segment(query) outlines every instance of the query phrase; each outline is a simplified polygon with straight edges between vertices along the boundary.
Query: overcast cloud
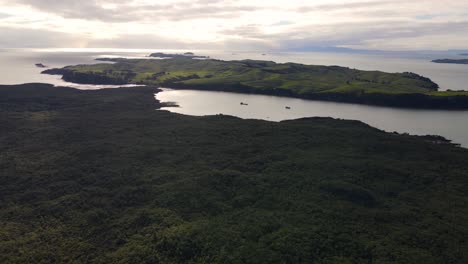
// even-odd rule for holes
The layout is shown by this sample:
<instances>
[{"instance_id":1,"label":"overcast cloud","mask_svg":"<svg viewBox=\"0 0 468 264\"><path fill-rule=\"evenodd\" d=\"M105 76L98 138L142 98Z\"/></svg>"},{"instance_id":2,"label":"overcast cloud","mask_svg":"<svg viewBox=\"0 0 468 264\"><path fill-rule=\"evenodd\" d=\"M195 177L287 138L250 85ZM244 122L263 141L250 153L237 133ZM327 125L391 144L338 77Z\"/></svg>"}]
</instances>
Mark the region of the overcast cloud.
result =
<instances>
[{"instance_id":1,"label":"overcast cloud","mask_svg":"<svg viewBox=\"0 0 468 264\"><path fill-rule=\"evenodd\" d=\"M1 9L0 16L0 47L8 47L119 48L223 49L238 50L305 50L320 47L343 47L361 49L400 50L419 50L468 49L468 1L454 0L439 1L433 0L412 1L394 0L317 0L313 1L299 0L200 0L196 1L180 0L132 0L91 0L87 1L65 0L0 0Z\"/></svg>"}]
</instances>

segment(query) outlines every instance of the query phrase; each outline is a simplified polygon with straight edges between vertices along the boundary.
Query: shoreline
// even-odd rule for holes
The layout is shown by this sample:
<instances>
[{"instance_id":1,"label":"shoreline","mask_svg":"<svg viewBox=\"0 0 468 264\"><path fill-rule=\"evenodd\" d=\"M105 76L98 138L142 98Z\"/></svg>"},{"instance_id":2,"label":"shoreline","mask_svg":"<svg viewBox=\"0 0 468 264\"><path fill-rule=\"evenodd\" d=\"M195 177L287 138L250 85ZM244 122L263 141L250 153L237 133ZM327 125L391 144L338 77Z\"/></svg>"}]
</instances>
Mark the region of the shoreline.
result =
<instances>
[{"instance_id":1,"label":"shoreline","mask_svg":"<svg viewBox=\"0 0 468 264\"><path fill-rule=\"evenodd\" d=\"M257 120L265 122L280 123L297 121L311 119L328 119L338 121L357 122L386 134L392 135L413 137L423 139L431 144L444 145L448 145L459 148L468 149L468 147L465 147L458 143L453 142L452 140L440 135L433 135L429 134L423 135L412 134L405 132L388 131L378 128L358 119L347 119L331 117L332 116L325 117L315 116L295 118L279 121L274 121L262 119L258 119L244 118L233 115L219 114L214 114L212 115L205 115L205 117L214 116L221 116L232 117L244 120ZM174 107L179 107L176 102L164 102L158 99L156 95L165 89L176 90L168 87L158 87L149 85L133 87L122 87L120 91L116 88L108 89L105 88L96 90L83 90L73 87L61 86L57 86L47 83L23 83L25 84L11 85L0 85L0 89L8 87L43 86L40 88L55 89L64 88L70 91L78 91L85 94L101 90L101 91L109 93L115 92L123 92L131 90L135 90L135 92L145 92L152 93L157 106L157 110L170 112L171 114L196 117L195 116L175 113L163 108ZM217 92L227 92L225 91L214 91ZM107 89L108 91L102 91Z\"/></svg>"},{"instance_id":2,"label":"shoreline","mask_svg":"<svg viewBox=\"0 0 468 264\"><path fill-rule=\"evenodd\" d=\"M243 70L259 70L259 74L281 75L281 78L287 78L297 73L308 74L309 67L317 67L314 71L324 71L328 79L322 81L326 83L315 83L308 81L304 81L303 88L287 88L271 83L266 79L257 86L250 84L239 79L243 76L233 75L218 77L213 69L208 66L206 75L199 75L193 72L189 75L177 75L177 71L182 71L196 62L190 59L171 59L153 63L158 66L160 71L144 78L140 76L141 72L132 68L134 64L138 64L139 60L130 60L122 58L107 59L114 62L113 66L102 66L104 70L93 71L94 65L81 65L45 70L40 74L61 75L64 81L79 84L110 85L156 85L178 89L206 90L211 91L223 91L246 94L256 94L277 96L310 100L338 102L412 109L455 110L468 110L468 92L456 91L439 91L439 86L428 78L412 73L388 73L377 71L368 71L352 70L345 67L296 64L278 64L274 62L245 60L239 61L206 60L206 65L220 65L236 67ZM343 84L339 83L336 78L342 73L347 74L357 74ZM386 78L395 78L394 82L404 82L410 80L411 82L399 84L387 83ZM119 70L112 68L120 63L126 70ZM358 74L367 74L374 77L360 78ZM272 69L267 67L290 67L285 69ZM326 89L314 88L315 85L327 87ZM165 70L160 64L166 65L171 70ZM301 79L294 79L290 82L301 82ZM339 82L345 82L341 78ZM191 73L188 69L186 74Z\"/></svg>"},{"instance_id":3,"label":"shoreline","mask_svg":"<svg viewBox=\"0 0 468 264\"><path fill-rule=\"evenodd\" d=\"M171 87L163 87L159 86L145 85L130 87L124 87L102 88L93 90L87 89L80 89L75 87L56 85L48 83L23 83L25 84L9 85L0 85L0 87L5 86L39 85L44 86L70 89L82 91L110 90L121 89L153 89L154 91L153 96L156 101L160 103L161 107L157 110L168 111L179 115L180 113L170 111L169 109L161 109L164 108L176 108L180 107L179 103L175 101L169 101L165 102L158 99L157 94L165 90L196 91L202 91L204 90L184 89L175 89ZM344 118L327 116L332 119L355 120L387 133L396 133L401 135L405 134L418 137L441 137L449 144L464 148L468 148L462 144L455 141L457 139L452 139L439 133L430 133L426 134L422 133L406 132L402 131L398 132L391 129L380 128L375 125L371 125L367 122L358 118ZM463 110L452 109L448 110L444 109L424 109L404 108L400 108L378 105L358 104L350 102L343 102L320 100L315 100L292 97L270 95L268 94L258 94L252 93L246 95L258 95L280 97L287 99L298 99L308 101L312 101L328 103L335 103L348 105L365 106L400 110L427 111L462 112L467 112ZM259 120L270 122L283 122L286 120L294 120L308 118L308 116L293 118L280 121L274 121L260 118ZM236 93L228 91L205 90L203 91L226 93ZM250 118L245 118L234 115L222 114L223 115L244 119L252 119ZM195 116L197 115L183 114L181 115ZM218 114L210 114L206 116L216 115ZM236 92L239 94L245 94L247 93L242 93ZM309 117L313 117L313 115Z\"/></svg>"},{"instance_id":4,"label":"shoreline","mask_svg":"<svg viewBox=\"0 0 468 264\"><path fill-rule=\"evenodd\" d=\"M154 95L159 102L171 104L160 109L174 113L191 116L198 116L225 115L234 116L243 119L263 120L274 123L307 118L321 117L342 120L355 120L386 133L394 133L402 135L408 135L420 137L440 137L454 145L467 148L466 140L437 130L425 129L419 130L412 126L405 127L396 125L392 126L391 123L383 123L375 122L379 117L378 115L373 118L360 118L355 115L347 115L340 111L348 109L352 111L356 107L366 107L364 111L381 111L388 112L392 115L406 113L398 111L418 111L426 112L426 116L431 114L438 115L439 113L448 111L461 112L454 110L427 110L394 108L382 106L378 106L362 105L350 103L323 101L315 101L322 107L328 107L321 104L330 104L331 108L338 104L340 110L336 113L328 111L316 113L312 105L310 115L305 114L300 101L304 101L305 104L312 103L312 100L307 100L299 98L281 97L287 100L301 100L297 102L293 101L282 101L275 103L276 107L271 104L261 104L269 98L255 98L235 97L241 100L245 100L255 107L252 111L256 111L255 106L262 108L267 107L273 109L282 109L285 105L289 105L294 109L299 109L299 113L293 111L291 116L284 116L280 114L281 117L272 119L268 116L262 114L258 115L251 115L243 113L241 109L233 111L232 107L225 109L220 106L212 107L205 110L197 111L200 103L198 103L186 108L187 98L191 98L199 93L207 92L207 95L201 94L201 98L196 99L198 102L211 96L209 93L217 93L224 94L220 98L232 96L231 92L223 91L178 90L165 87L157 94ZM163 92L186 92L190 95L185 94L180 100L177 100L179 94L174 97L169 94L165 96ZM252 96L259 96L274 97L270 95L262 95L252 94ZM234 106L238 105L238 101L233 100ZM421 126L427 128L427 124L422 123ZM256 104L260 101L260 105ZM440 140L434 140L440 142Z\"/></svg>"},{"instance_id":5,"label":"shoreline","mask_svg":"<svg viewBox=\"0 0 468 264\"><path fill-rule=\"evenodd\" d=\"M373 94L365 94L357 96L355 94L339 93L325 93L306 95L299 95L287 92L287 90L272 89L260 91L229 89L225 89L213 87L201 87L172 84L169 84L165 87L175 90L186 90L209 91L228 92L242 94L266 95L280 97L300 99L314 101L331 102L353 104L374 106L401 109L422 110L466 111L468 111L468 99L464 96L448 96L444 97L440 96L430 96L423 94L398 94L388 95L379 93ZM431 99L439 100L444 104L429 106ZM421 105L414 105L414 101L410 100L420 100ZM450 105L455 103L458 105Z\"/></svg>"}]
</instances>

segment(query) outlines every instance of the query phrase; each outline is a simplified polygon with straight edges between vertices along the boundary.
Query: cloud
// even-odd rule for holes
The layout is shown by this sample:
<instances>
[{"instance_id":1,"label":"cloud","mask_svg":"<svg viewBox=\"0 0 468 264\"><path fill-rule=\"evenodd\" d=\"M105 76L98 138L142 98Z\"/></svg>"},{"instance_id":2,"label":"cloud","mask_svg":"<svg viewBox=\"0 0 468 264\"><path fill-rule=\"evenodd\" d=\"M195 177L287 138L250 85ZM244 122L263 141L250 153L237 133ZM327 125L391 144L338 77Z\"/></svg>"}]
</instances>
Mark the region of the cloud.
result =
<instances>
[{"instance_id":1,"label":"cloud","mask_svg":"<svg viewBox=\"0 0 468 264\"><path fill-rule=\"evenodd\" d=\"M2 11L0 15L0 34L7 36L0 41L0 47L46 45L72 47L95 46L152 48L169 46L188 47L192 46L223 49L269 49L280 50L303 49L310 47L351 47L379 49L445 49L458 48L466 43L466 30L468 26L468 1L448 0L443 2L436 0L410 1L404 0L352 0L348 1L332 0L299 1L283 0L271 0L267 2L260 0L94 0L87 1L65 0L0 0Z\"/></svg>"},{"instance_id":2,"label":"cloud","mask_svg":"<svg viewBox=\"0 0 468 264\"><path fill-rule=\"evenodd\" d=\"M134 20L139 18L135 13L135 8L129 6L123 1L108 1L104 2L96 1L84 1L62 0L43 0L39 1L35 0L17 0L16 3L28 6L42 12L59 16L65 18L89 20L97 20L113 22L125 22ZM160 9L164 9L165 7L161 5L159 6L154 5L153 8Z\"/></svg>"},{"instance_id":3,"label":"cloud","mask_svg":"<svg viewBox=\"0 0 468 264\"><path fill-rule=\"evenodd\" d=\"M220 34L232 37L238 37L252 39L264 38L265 37L265 33L261 30L259 25L251 24L247 25L245 25L236 27L231 29L226 29L219 32Z\"/></svg>"},{"instance_id":4,"label":"cloud","mask_svg":"<svg viewBox=\"0 0 468 264\"><path fill-rule=\"evenodd\" d=\"M294 24L294 22L290 21L280 21L276 22L270 25L270 26L274 27L281 26L285 26Z\"/></svg>"},{"instance_id":5,"label":"cloud","mask_svg":"<svg viewBox=\"0 0 468 264\"><path fill-rule=\"evenodd\" d=\"M138 34L134 34L126 33L112 39L95 39L89 40L87 44L89 47L104 48L115 48L138 49L171 49L190 50L213 49L213 50L221 48L220 44L215 42L201 42L197 41L183 40L176 38L172 38L168 36L152 35Z\"/></svg>"},{"instance_id":6,"label":"cloud","mask_svg":"<svg viewBox=\"0 0 468 264\"><path fill-rule=\"evenodd\" d=\"M66 18L90 20L96 20L108 22L125 22L136 21L159 20L182 20L204 18L225 17L235 17L244 12L251 12L266 8L265 7L249 5L222 5L223 1L215 0L183 1L170 1L166 3L156 3L144 2L136 5L133 1L113 0L78 1L72 0L17 0L12 2L18 4L25 5L40 11Z\"/></svg>"},{"instance_id":7,"label":"cloud","mask_svg":"<svg viewBox=\"0 0 468 264\"><path fill-rule=\"evenodd\" d=\"M393 6L399 1L397 0L389 1L370 1L354 2L344 3L324 4L313 6L302 6L297 8L297 12L313 12L334 11L350 10L363 9L367 9L371 8L389 6L389 5Z\"/></svg>"},{"instance_id":8,"label":"cloud","mask_svg":"<svg viewBox=\"0 0 468 264\"><path fill-rule=\"evenodd\" d=\"M0 19L2 19L7 18L12 16L10 15L5 13L1 13L0 11Z\"/></svg>"},{"instance_id":9,"label":"cloud","mask_svg":"<svg viewBox=\"0 0 468 264\"><path fill-rule=\"evenodd\" d=\"M70 34L45 30L30 29L18 28L0 27L0 34L7 37L0 38L0 47L6 47L10 48L14 47L29 48L35 48L62 47L65 45L69 45L69 43L74 43L79 44L85 37L81 35Z\"/></svg>"}]
</instances>

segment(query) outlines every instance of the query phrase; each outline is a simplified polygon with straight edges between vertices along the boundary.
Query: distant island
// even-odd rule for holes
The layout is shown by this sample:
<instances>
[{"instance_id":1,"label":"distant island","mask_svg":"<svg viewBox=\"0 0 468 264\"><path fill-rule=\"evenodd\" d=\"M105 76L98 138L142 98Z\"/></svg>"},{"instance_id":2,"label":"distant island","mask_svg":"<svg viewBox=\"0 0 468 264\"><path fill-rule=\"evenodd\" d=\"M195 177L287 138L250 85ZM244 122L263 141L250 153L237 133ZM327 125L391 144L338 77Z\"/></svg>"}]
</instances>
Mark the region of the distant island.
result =
<instances>
[{"instance_id":1,"label":"distant island","mask_svg":"<svg viewBox=\"0 0 468 264\"><path fill-rule=\"evenodd\" d=\"M464 56L468 56L468 53L463 53L461 54L458 55Z\"/></svg>"},{"instance_id":2,"label":"distant island","mask_svg":"<svg viewBox=\"0 0 468 264\"><path fill-rule=\"evenodd\" d=\"M196 55L192 52L186 52L182 54L169 54L160 52L156 52L149 55L149 57L168 58L193 58L206 59L210 57L208 56L200 56Z\"/></svg>"},{"instance_id":3,"label":"distant island","mask_svg":"<svg viewBox=\"0 0 468 264\"><path fill-rule=\"evenodd\" d=\"M468 92L438 91L438 85L428 78L410 72L400 73L388 73L377 71L365 71L336 66L325 66L307 65L295 63L277 63L270 61L253 60L227 61L211 59L193 59L195 55L187 54L169 58L156 60L146 59L107 58L102 60L116 62L112 64L101 64L68 66L63 68L46 70L42 73L61 75L65 81L84 84L137 84L163 86L178 89L190 89L262 94L317 100L334 101L397 107L437 109L468 109ZM170 54L162 55L155 53L159 56L169 56Z\"/></svg>"},{"instance_id":4,"label":"distant island","mask_svg":"<svg viewBox=\"0 0 468 264\"><path fill-rule=\"evenodd\" d=\"M436 59L438 60L434 60L431 62L438 63L455 64L468 64L468 59ZM460 54L463 55L465 54Z\"/></svg>"},{"instance_id":5,"label":"distant island","mask_svg":"<svg viewBox=\"0 0 468 264\"><path fill-rule=\"evenodd\" d=\"M41 63L36 63L35 66L39 68L47 68L47 66Z\"/></svg>"}]
</instances>

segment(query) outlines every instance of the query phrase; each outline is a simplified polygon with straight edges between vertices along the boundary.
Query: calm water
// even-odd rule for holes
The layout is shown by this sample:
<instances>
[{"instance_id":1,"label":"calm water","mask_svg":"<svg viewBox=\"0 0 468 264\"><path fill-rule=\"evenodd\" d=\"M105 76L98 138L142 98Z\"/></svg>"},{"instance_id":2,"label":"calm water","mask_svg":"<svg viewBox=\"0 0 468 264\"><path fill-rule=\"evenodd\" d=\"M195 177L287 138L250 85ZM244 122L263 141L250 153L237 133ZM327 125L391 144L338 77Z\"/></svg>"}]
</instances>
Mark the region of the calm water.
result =
<instances>
[{"instance_id":1,"label":"calm water","mask_svg":"<svg viewBox=\"0 0 468 264\"><path fill-rule=\"evenodd\" d=\"M207 115L224 114L246 118L261 119L275 121L315 116L360 120L374 127L390 132L396 131L402 133L408 133L416 135L441 135L468 148L468 111L438 111L403 109L380 107L341 103L314 101L290 98L259 95L252 95L221 92L167 89L156 95L157 99L163 102L175 102L181 107L169 107L163 109L176 113L200 116ZM248 106L241 106L240 102L248 103ZM287 110L286 105L292 109Z\"/></svg>"},{"instance_id":2,"label":"calm water","mask_svg":"<svg viewBox=\"0 0 468 264\"><path fill-rule=\"evenodd\" d=\"M95 59L101 57L109 57L116 56L133 57L131 56L140 57L148 54L145 52L120 52L112 51L108 52L90 51L65 51L16 49L0 50L0 84L16 84L36 82L49 83L59 86L70 86L81 89L93 89L110 88L115 86L103 85L83 85L68 83L63 81L59 75L48 75L40 74L44 69L35 66L36 63L42 63L51 68L63 67L69 65L98 63Z\"/></svg>"},{"instance_id":3,"label":"calm water","mask_svg":"<svg viewBox=\"0 0 468 264\"><path fill-rule=\"evenodd\" d=\"M157 95L159 100L177 102L181 107L167 109L173 112L192 115L228 114L245 118L254 118L275 121L314 116L325 116L337 118L360 120L373 126L388 131L407 132L413 134L424 135L428 134L441 135L463 145L468 148L468 111L437 111L398 109L339 103L324 102L256 95L246 95L217 92L189 91L174 91L168 90ZM429 62L433 59L444 58L461 58L455 54L381 54L309 53L274 53L263 55L259 53L245 53L194 51L198 54L210 56L214 58L228 60L255 59L323 65L337 65L366 70L378 70L390 72L412 71L430 78L441 86L441 90L468 90L468 65L437 64ZM104 57L122 57L143 58L150 53L158 51L170 53L185 51L161 50L46 50L0 49L0 84L16 84L34 82L51 83L58 86L70 86L82 89L91 89L110 88L115 86L78 85L61 81L60 76L40 75L42 69L35 67L34 63L42 63L50 67L62 67L67 65L96 63L95 58ZM247 102L249 106L240 106L240 102ZM284 108L290 106L290 111Z\"/></svg>"}]
</instances>

